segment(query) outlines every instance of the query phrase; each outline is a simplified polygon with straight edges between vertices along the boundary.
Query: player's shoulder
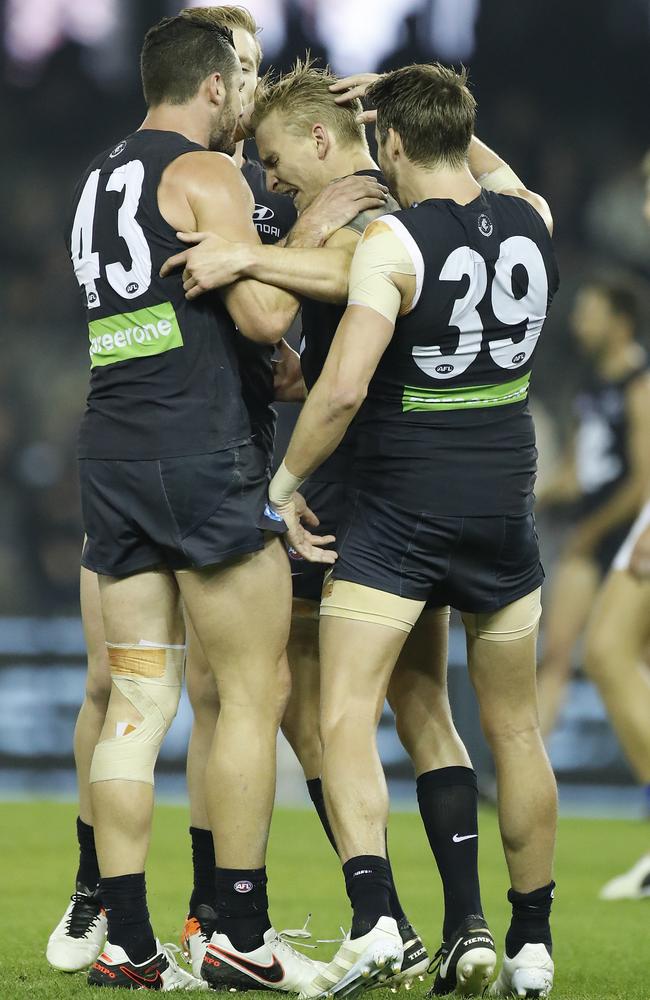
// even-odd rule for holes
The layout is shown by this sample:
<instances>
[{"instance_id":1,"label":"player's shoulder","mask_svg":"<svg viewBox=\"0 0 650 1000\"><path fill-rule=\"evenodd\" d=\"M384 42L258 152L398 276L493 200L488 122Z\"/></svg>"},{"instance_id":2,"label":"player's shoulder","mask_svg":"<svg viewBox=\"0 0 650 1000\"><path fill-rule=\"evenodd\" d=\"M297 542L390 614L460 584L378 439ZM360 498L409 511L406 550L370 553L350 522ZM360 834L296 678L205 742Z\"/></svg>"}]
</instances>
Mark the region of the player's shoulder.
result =
<instances>
[{"instance_id":1,"label":"player's shoulder","mask_svg":"<svg viewBox=\"0 0 650 1000\"><path fill-rule=\"evenodd\" d=\"M190 150L174 160L167 169L166 174L167 180L180 184L186 191L204 194L209 192L211 196L224 198L243 197L252 203L251 191L243 176L241 171L232 158L226 154L207 150Z\"/></svg>"}]
</instances>

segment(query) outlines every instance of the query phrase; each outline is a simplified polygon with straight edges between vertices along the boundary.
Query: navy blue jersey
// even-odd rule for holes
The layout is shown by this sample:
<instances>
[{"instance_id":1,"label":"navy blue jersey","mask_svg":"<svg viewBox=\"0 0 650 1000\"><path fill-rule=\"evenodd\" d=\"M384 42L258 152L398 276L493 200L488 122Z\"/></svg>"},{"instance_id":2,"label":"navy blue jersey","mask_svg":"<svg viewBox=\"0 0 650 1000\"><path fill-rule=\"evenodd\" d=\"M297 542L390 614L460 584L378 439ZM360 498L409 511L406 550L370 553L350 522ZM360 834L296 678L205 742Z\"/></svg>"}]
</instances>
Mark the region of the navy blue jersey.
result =
<instances>
[{"instance_id":1,"label":"navy blue jersey","mask_svg":"<svg viewBox=\"0 0 650 1000\"><path fill-rule=\"evenodd\" d=\"M319 378L339 324L346 307L304 298L302 305L301 366L306 387L309 391ZM354 423L349 429L333 455L324 462L310 478L320 482L346 482L354 453ZM381 215L399 208L397 204L390 196L386 206L377 210L369 210L361 213L345 227L361 235L369 223ZM361 170L356 174L374 176L385 185L385 179L379 170Z\"/></svg>"},{"instance_id":2,"label":"navy blue jersey","mask_svg":"<svg viewBox=\"0 0 650 1000\"><path fill-rule=\"evenodd\" d=\"M635 380L647 372L648 366L645 360L640 366L618 380L604 380L596 377L583 388L576 398L574 408L577 421L575 443L576 472L582 495L579 510L580 515L587 515L608 501L630 472L629 437L629 425L627 399L628 390Z\"/></svg>"},{"instance_id":3,"label":"navy blue jersey","mask_svg":"<svg viewBox=\"0 0 650 1000\"><path fill-rule=\"evenodd\" d=\"M179 156L204 148L173 131L139 130L96 158L86 171L75 192L72 219L66 237L75 273L82 289L89 333L91 372L89 393L80 431L79 457L102 459L159 459L219 451L243 442L251 435L248 414L243 403L235 345L235 326L217 294L205 295L191 302L185 298L180 270L162 280L158 273L165 259L185 248L158 208L157 191L164 169Z\"/></svg>"},{"instance_id":4,"label":"navy blue jersey","mask_svg":"<svg viewBox=\"0 0 650 1000\"><path fill-rule=\"evenodd\" d=\"M273 452L276 416L272 403L274 398L272 360L274 348L254 342L238 334L236 342L244 399L249 415L254 436L268 454L270 462ZM291 197L267 191L265 172L259 162L247 159L242 168L242 173L252 191L255 201L253 220L263 244L273 244L285 237L296 221L296 212Z\"/></svg>"},{"instance_id":5,"label":"navy blue jersey","mask_svg":"<svg viewBox=\"0 0 650 1000\"><path fill-rule=\"evenodd\" d=\"M352 481L360 488L408 509L442 515L510 515L526 513L532 509L537 456L533 423L526 403L534 352L551 301L559 282L551 239L540 215L523 199L485 191L464 207L449 199L431 199L385 218L409 249L416 266L416 294L409 313L398 319L393 337L378 366L357 422L357 450Z\"/></svg>"}]
</instances>

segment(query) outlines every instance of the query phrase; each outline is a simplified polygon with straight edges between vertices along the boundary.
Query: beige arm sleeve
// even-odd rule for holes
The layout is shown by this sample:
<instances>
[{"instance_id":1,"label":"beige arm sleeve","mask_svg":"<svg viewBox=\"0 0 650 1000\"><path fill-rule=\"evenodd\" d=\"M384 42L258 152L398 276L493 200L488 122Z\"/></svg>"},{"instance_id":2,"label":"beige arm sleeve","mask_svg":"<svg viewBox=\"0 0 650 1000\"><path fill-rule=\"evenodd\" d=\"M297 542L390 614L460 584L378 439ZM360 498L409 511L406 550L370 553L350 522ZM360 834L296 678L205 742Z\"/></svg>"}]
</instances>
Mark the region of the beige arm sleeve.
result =
<instances>
[{"instance_id":1,"label":"beige arm sleeve","mask_svg":"<svg viewBox=\"0 0 650 1000\"><path fill-rule=\"evenodd\" d=\"M416 280L416 292L412 302L408 303L409 308L413 308L419 296L423 271L422 257L416 243L402 224L392 216L386 216L371 224L366 230L356 249L351 265L349 281L348 305L364 305L378 312L393 324L403 309L402 293L393 280L393 275L398 274L413 276Z\"/></svg>"}]
</instances>

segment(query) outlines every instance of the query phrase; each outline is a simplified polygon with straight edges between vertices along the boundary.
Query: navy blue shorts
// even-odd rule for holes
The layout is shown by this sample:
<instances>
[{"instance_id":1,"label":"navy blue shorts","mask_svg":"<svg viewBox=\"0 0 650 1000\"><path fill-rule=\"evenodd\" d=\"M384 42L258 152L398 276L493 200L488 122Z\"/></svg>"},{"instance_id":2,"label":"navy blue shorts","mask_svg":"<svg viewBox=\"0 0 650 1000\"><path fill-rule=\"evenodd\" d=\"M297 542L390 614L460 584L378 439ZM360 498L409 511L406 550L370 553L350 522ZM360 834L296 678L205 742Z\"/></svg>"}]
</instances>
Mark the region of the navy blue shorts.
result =
<instances>
[{"instance_id":1,"label":"navy blue shorts","mask_svg":"<svg viewBox=\"0 0 650 1000\"><path fill-rule=\"evenodd\" d=\"M430 608L450 605L460 611L478 613L495 611L536 590L544 580L533 514L472 517L441 516L406 510L378 497L356 490L348 490L347 501L337 534L338 559L333 568L333 578L349 581L407 598L426 602Z\"/></svg>"},{"instance_id":2,"label":"navy blue shorts","mask_svg":"<svg viewBox=\"0 0 650 1000\"><path fill-rule=\"evenodd\" d=\"M213 453L152 460L115 460L81 459L79 463L83 522L87 538L82 555L82 565L99 574L118 577L161 566L174 570L211 566L263 548L266 531L280 533L285 530L284 522L270 511L267 503L268 481L266 456L263 451L251 442L238 447Z\"/></svg>"}]
</instances>

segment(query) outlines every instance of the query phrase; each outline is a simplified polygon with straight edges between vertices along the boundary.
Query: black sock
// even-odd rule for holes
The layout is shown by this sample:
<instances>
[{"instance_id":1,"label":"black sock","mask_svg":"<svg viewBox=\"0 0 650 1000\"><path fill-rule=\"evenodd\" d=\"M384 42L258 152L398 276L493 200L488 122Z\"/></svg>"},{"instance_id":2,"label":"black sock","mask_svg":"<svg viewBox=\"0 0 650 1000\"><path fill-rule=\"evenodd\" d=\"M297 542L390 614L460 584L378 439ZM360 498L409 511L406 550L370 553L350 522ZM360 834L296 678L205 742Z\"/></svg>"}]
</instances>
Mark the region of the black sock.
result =
<instances>
[{"instance_id":1,"label":"black sock","mask_svg":"<svg viewBox=\"0 0 650 1000\"><path fill-rule=\"evenodd\" d=\"M98 863L96 852L93 826L86 824L78 817L76 823L79 848L79 864L76 881L91 891L95 890L100 878Z\"/></svg>"},{"instance_id":2,"label":"black sock","mask_svg":"<svg viewBox=\"0 0 650 1000\"><path fill-rule=\"evenodd\" d=\"M550 913L554 894L555 882L551 883L529 893L519 893L510 888L507 898L512 905L512 920L504 942L507 958L514 958L526 943L543 943L552 953L552 940L550 926Z\"/></svg>"},{"instance_id":3,"label":"black sock","mask_svg":"<svg viewBox=\"0 0 650 1000\"><path fill-rule=\"evenodd\" d=\"M322 782L320 777L306 781L309 794L316 810L323 828L330 843L338 855L338 851L333 833L327 815L322 786Z\"/></svg>"},{"instance_id":4,"label":"black sock","mask_svg":"<svg viewBox=\"0 0 650 1000\"><path fill-rule=\"evenodd\" d=\"M101 878L100 883L100 895L106 910L108 925L108 941L123 948L134 964L141 964L156 954L156 942L150 922L147 905L145 876L144 872L108 878Z\"/></svg>"},{"instance_id":5,"label":"black sock","mask_svg":"<svg viewBox=\"0 0 650 1000\"><path fill-rule=\"evenodd\" d=\"M408 920L399 900L394 880L392 869L388 852L388 832L386 829L385 833L386 855L389 867L390 881L390 909L392 917L397 921L399 928L408 924Z\"/></svg>"},{"instance_id":6,"label":"black sock","mask_svg":"<svg viewBox=\"0 0 650 1000\"><path fill-rule=\"evenodd\" d=\"M374 927L381 916L391 916L390 893L392 881L390 866L386 859L378 856L362 856L349 859L342 867L348 896L352 905L353 915L351 930L351 938L358 938L369 932Z\"/></svg>"},{"instance_id":7,"label":"black sock","mask_svg":"<svg viewBox=\"0 0 650 1000\"><path fill-rule=\"evenodd\" d=\"M242 952L251 952L263 944L263 935L271 926L268 914L267 879L265 868L246 870L217 868L216 867L216 901L217 917L216 928L218 932L226 934L235 948Z\"/></svg>"},{"instance_id":8,"label":"black sock","mask_svg":"<svg viewBox=\"0 0 650 1000\"><path fill-rule=\"evenodd\" d=\"M443 886L445 911L443 937L445 942L468 915L482 915L478 869L478 797L476 773L470 768L456 766L438 769L424 773L417 780L417 792L419 808L429 842L439 870Z\"/></svg>"},{"instance_id":9,"label":"black sock","mask_svg":"<svg viewBox=\"0 0 650 1000\"><path fill-rule=\"evenodd\" d=\"M190 899L188 911L190 915L195 914L197 905L204 904L214 908L216 899L215 876L215 856L213 839L211 831L199 828L189 827L192 844L193 878L193 889Z\"/></svg>"}]
</instances>

